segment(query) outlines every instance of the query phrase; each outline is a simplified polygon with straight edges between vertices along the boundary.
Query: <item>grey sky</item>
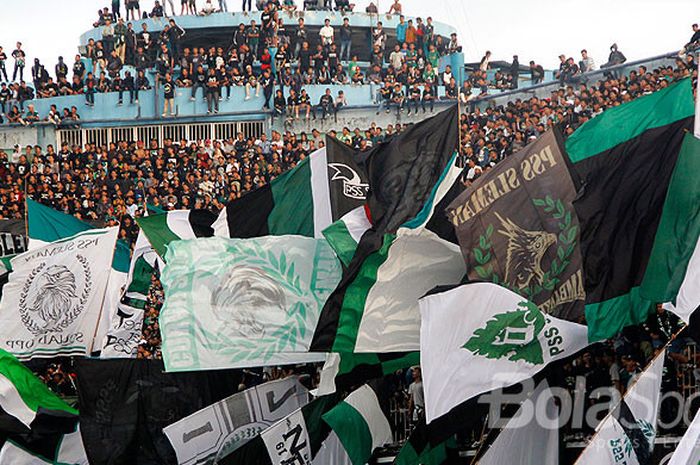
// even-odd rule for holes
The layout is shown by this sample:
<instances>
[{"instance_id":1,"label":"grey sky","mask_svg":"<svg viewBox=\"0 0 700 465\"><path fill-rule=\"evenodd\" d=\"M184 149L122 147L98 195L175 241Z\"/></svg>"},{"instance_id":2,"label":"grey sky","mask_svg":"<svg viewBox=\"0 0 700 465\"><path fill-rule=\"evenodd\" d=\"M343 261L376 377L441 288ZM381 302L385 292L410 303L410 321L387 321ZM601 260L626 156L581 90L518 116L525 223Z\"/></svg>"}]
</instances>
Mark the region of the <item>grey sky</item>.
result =
<instances>
[{"instance_id":1,"label":"grey sky","mask_svg":"<svg viewBox=\"0 0 700 465\"><path fill-rule=\"evenodd\" d=\"M467 61L478 61L487 49L492 50L494 59L510 60L513 54L518 54L522 64L532 59L549 68L557 66L557 56L561 53L578 58L581 48L587 48L598 64L606 60L610 43L617 42L630 61L679 49L691 36L691 23L700 21L700 3L696 0L411 0L402 0L405 14L413 16L431 16L436 20L451 24L459 30ZM52 71L58 55L63 55L69 63L76 52L80 34L89 29L99 8L111 4L110 0L28 0L18 1L0 0L3 5L0 45L10 54L17 40L22 41L31 61L37 55ZM380 11L385 12L393 0L379 0ZM240 9L240 0L228 0L229 9ZM141 0L142 8L151 8L154 0ZM358 7L363 10L370 0L356 0ZM199 6L205 0L197 0Z\"/></svg>"}]
</instances>

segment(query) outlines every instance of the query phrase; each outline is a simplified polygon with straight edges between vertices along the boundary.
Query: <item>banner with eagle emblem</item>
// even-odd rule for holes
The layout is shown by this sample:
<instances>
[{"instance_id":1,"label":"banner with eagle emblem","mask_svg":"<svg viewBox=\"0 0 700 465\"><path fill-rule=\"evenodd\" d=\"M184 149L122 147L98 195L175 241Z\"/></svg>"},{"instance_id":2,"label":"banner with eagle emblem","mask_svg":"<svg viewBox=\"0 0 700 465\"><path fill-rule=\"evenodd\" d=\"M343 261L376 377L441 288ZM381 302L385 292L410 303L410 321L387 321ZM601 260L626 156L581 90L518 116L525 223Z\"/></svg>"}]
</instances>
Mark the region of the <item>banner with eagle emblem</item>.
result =
<instances>
[{"instance_id":1,"label":"banner with eagle emblem","mask_svg":"<svg viewBox=\"0 0 700 465\"><path fill-rule=\"evenodd\" d=\"M477 282L449 288L438 288L420 300L421 325L420 334L421 363L425 395L426 419L428 423L446 414L464 402L488 391L514 385L537 374L550 363L573 355L588 345L586 326L556 318L541 311L534 303L504 287L491 283Z\"/></svg>"},{"instance_id":2,"label":"banner with eagle emblem","mask_svg":"<svg viewBox=\"0 0 700 465\"><path fill-rule=\"evenodd\" d=\"M92 346L104 299L118 228L88 230L65 239L59 240L19 255L12 260L12 268L0 302L0 347L21 360L62 355L83 355L89 352Z\"/></svg>"},{"instance_id":3,"label":"banner with eagle emblem","mask_svg":"<svg viewBox=\"0 0 700 465\"><path fill-rule=\"evenodd\" d=\"M553 129L537 140L506 159L478 179L449 206L447 212L455 228L466 263L470 279L493 282L506 287L534 302L546 313L572 321L579 321L583 315L585 295L582 278L578 220L573 207L576 192L563 155L559 134Z\"/></svg>"}]
</instances>

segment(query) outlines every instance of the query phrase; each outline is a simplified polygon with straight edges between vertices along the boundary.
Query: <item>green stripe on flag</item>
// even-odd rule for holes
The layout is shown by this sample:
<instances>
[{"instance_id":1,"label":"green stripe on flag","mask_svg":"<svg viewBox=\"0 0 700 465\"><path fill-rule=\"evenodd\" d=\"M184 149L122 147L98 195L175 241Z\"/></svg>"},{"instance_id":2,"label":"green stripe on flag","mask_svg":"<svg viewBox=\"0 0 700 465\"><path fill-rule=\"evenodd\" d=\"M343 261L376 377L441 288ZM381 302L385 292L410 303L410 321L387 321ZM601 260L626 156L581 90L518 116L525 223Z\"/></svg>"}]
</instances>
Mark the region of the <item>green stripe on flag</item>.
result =
<instances>
[{"instance_id":1,"label":"green stripe on flag","mask_svg":"<svg viewBox=\"0 0 700 465\"><path fill-rule=\"evenodd\" d=\"M566 141L566 149L571 162L576 163L610 149L622 143L639 136L648 129L663 127L681 119L693 116L695 112L695 107L691 79L687 78L671 85L666 88L644 97L607 110L604 118L598 117L588 121L575 131ZM612 121L617 121L613 131L607 126Z\"/></svg>"},{"instance_id":2,"label":"green stripe on flag","mask_svg":"<svg viewBox=\"0 0 700 465\"><path fill-rule=\"evenodd\" d=\"M383 239L383 245L378 251L371 254L365 261L360 271L355 279L347 288L340 313L337 333L333 345L332 352L354 352L355 345L367 298L370 291L376 282L379 269L386 261L392 244L396 238L396 235L386 234Z\"/></svg>"},{"instance_id":3,"label":"green stripe on flag","mask_svg":"<svg viewBox=\"0 0 700 465\"><path fill-rule=\"evenodd\" d=\"M365 465L371 455L373 450L372 443L372 436L368 425L360 413L353 407L345 402L341 402L335 407L323 416L324 421L331 427L338 437L353 465Z\"/></svg>"},{"instance_id":4,"label":"green stripe on flag","mask_svg":"<svg viewBox=\"0 0 700 465\"><path fill-rule=\"evenodd\" d=\"M180 240L180 237L171 231L167 223L168 214L160 214L158 215L150 215L146 217L142 217L137 219L138 224L146 235L153 248L158 254L159 256L164 257L166 251L166 247L170 242Z\"/></svg>"},{"instance_id":5,"label":"green stripe on flag","mask_svg":"<svg viewBox=\"0 0 700 465\"><path fill-rule=\"evenodd\" d=\"M271 188L274 206L268 218L268 229L270 235L277 235L294 234L309 237L314 237L314 229L313 202L311 180L311 169L308 157L299 163L294 169L284 175L277 178L271 182Z\"/></svg>"},{"instance_id":6,"label":"green stripe on flag","mask_svg":"<svg viewBox=\"0 0 700 465\"><path fill-rule=\"evenodd\" d=\"M26 405L32 410L36 412L41 408L49 410L62 411L72 414L78 415L78 411L72 408L55 394L48 389L45 384L41 381L27 368L23 365L12 355L0 349L0 374L7 378L13 385Z\"/></svg>"},{"instance_id":7,"label":"green stripe on flag","mask_svg":"<svg viewBox=\"0 0 700 465\"><path fill-rule=\"evenodd\" d=\"M586 321L588 329L588 341L593 342L604 340L615 336L625 327L642 323L646 320L653 310L652 302L642 298L639 287L633 287L629 293L602 302L586 304L585 309Z\"/></svg>"},{"instance_id":8,"label":"green stripe on flag","mask_svg":"<svg viewBox=\"0 0 700 465\"><path fill-rule=\"evenodd\" d=\"M340 220L333 223L322 232L331 247L335 252L341 262L346 266L350 264L357 248L357 243L350 233L345 222Z\"/></svg>"},{"instance_id":9,"label":"green stripe on flag","mask_svg":"<svg viewBox=\"0 0 700 465\"><path fill-rule=\"evenodd\" d=\"M395 465L442 465L447 459L447 452L446 443L442 443L434 448L429 446L420 454L417 453L410 442L407 442L402 448L392 464Z\"/></svg>"},{"instance_id":10,"label":"green stripe on flag","mask_svg":"<svg viewBox=\"0 0 700 465\"><path fill-rule=\"evenodd\" d=\"M700 183L697 178L700 171L700 141L690 134L686 134L669 186L663 209L660 223L657 229L650 259L641 284L641 295L656 302L668 302L675 299L685 276L690 259L700 234Z\"/></svg>"},{"instance_id":11,"label":"green stripe on flag","mask_svg":"<svg viewBox=\"0 0 700 465\"><path fill-rule=\"evenodd\" d=\"M151 285L151 280L155 269L141 256L135 261L132 279L126 292L133 293L131 292L138 293L143 295L147 295Z\"/></svg>"}]
</instances>

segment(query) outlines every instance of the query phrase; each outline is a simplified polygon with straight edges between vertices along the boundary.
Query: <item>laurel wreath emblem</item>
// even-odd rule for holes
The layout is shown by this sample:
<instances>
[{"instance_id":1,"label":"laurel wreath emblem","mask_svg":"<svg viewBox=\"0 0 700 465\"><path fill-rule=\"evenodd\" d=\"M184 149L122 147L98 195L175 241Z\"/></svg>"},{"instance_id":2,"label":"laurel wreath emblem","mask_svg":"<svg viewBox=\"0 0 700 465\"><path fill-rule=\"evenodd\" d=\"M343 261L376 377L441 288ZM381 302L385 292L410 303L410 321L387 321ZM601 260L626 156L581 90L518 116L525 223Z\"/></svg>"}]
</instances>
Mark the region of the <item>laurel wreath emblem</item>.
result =
<instances>
[{"instance_id":1,"label":"laurel wreath emblem","mask_svg":"<svg viewBox=\"0 0 700 465\"><path fill-rule=\"evenodd\" d=\"M83 256L78 254L76 258L82 265L84 276L84 288L80 298L79 303L69 310L61 321L53 328L41 329L34 321L27 310L27 298L32 284L41 271L45 268L46 263L42 263L31 271L20 293L19 304L20 317L23 324L33 335L38 336L48 332L60 332L68 328L81 313L90 295L92 287L91 270L87 259Z\"/></svg>"},{"instance_id":2,"label":"laurel wreath emblem","mask_svg":"<svg viewBox=\"0 0 700 465\"><path fill-rule=\"evenodd\" d=\"M492 259L492 244L491 239L494 232L494 225L488 225L484 234L479 236L479 244L472 251L476 263L475 270L480 278L499 284L531 299L544 290L552 291L560 281L559 276L564 272L571 262L571 257L575 249L578 227L572 224L572 217L571 212L566 210L564 203L560 200L555 200L548 194L544 199L532 198L533 204L558 221L559 232L557 236L557 257L552 260L550 268L543 276L542 283L537 283L522 289L516 289L501 280L490 263Z\"/></svg>"},{"instance_id":3,"label":"laurel wreath emblem","mask_svg":"<svg viewBox=\"0 0 700 465\"><path fill-rule=\"evenodd\" d=\"M287 309L287 319L286 323L273 332L253 341L237 338L235 342L230 340L220 332L215 334L209 341L218 339L221 343L219 350L236 361L256 359L269 360L275 353L282 352L289 348L295 348L299 338L304 338L307 330L307 306L302 302L297 302ZM237 245L238 256L244 257L247 265L259 267L273 280L286 288L296 295L301 295L305 292L301 287L299 276L295 272L294 263L287 263L286 257L283 252L278 258L271 250L266 250L258 244L250 243Z\"/></svg>"}]
</instances>

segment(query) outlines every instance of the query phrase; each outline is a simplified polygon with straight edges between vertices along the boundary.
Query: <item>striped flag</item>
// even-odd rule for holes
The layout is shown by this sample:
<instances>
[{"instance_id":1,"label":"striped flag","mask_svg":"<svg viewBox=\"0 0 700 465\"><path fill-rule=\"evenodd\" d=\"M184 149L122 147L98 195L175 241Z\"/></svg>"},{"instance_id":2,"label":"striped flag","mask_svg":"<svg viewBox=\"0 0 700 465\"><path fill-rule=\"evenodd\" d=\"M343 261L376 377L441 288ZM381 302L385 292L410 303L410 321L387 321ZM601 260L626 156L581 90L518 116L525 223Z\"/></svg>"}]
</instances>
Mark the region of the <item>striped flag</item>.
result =
<instances>
[{"instance_id":1,"label":"striped flag","mask_svg":"<svg viewBox=\"0 0 700 465\"><path fill-rule=\"evenodd\" d=\"M460 172L455 163L456 157L458 111L455 107L413 126L403 133L378 146L369 153L366 163L371 187L367 204L372 227L365 232L358 243L356 239L366 224L360 213L356 212L360 226L357 233L352 233L355 228L337 224L327 230L326 237L338 256L347 266L340 284L327 301L314 334L312 350L323 352L371 353L416 351L419 347L419 324L418 299L436 285L458 283L465 274L465 265L455 239L453 228L443 215L442 201L451 196Z\"/></svg>"},{"instance_id":2,"label":"striped flag","mask_svg":"<svg viewBox=\"0 0 700 465\"><path fill-rule=\"evenodd\" d=\"M374 450L392 442L393 437L391 428L385 412L386 404L383 409L380 400L379 383L371 383L362 386L354 391L336 406L321 417L329 425L336 434L346 451L353 465L365 465L369 460Z\"/></svg>"},{"instance_id":3,"label":"striped flag","mask_svg":"<svg viewBox=\"0 0 700 465\"><path fill-rule=\"evenodd\" d=\"M648 367L628 390L620 403L598 426L595 434L591 441L576 462L576 465L595 465L611 463L625 463L629 465L646 465L650 463L656 432L656 426L665 355L663 350L656 357Z\"/></svg>"},{"instance_id":4,"label":"striped flag","mask_svg":"<svg viewBox=\"0 0 700 465\"><path fill-rule=\"evenodd\" d=\"M291 234L320 238L323 230L348 212L364 203L369 188L362 170L355 160L355 153L345 145L328 137L328 147L317 150L308 157L299 162L295 168L275 178L268 184L230 203L223 209L214 225L215 235L223 237L247 238L271 235L280 235Z\"/></svg>"},{"instance_id":5,"label":"striped flag","mask_svg":"<svg viewBox=\"0 0 700 465\"><path fill-rule=\"evenodd\" d=\"M688 264L700 237L700 178L694 174L700 171L700 142L691 133L695 111L691 80L683 79L661 90L611 109L581 126L566 142L571 174L579 191L573 206L580 225L580 243L583 265L583 282L586 294L585 313L591 342L612 337L625 327L643 322L653 310L653 303L674 301L688 269Z\"/></svg>"},{"instance_id":6,"label":"striped flag","mask_svg":"<svg viewBox=\"0 0 700 465\"><path fill-rule=\"evenodd\" d=\"M192 239L203 237L211 237L215 234L212 225L216 219L216 215L208 210L177 210L165 213L146 216L137 219L136 221L153 248L162 259L165 255L167 245L174 241Z\"/></svg>"}]
</instances>

